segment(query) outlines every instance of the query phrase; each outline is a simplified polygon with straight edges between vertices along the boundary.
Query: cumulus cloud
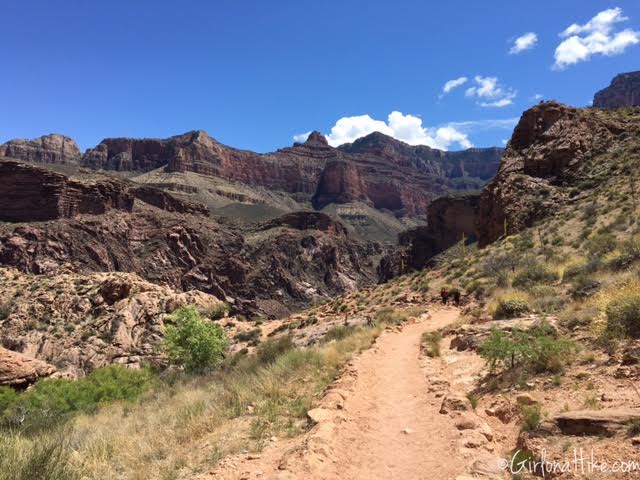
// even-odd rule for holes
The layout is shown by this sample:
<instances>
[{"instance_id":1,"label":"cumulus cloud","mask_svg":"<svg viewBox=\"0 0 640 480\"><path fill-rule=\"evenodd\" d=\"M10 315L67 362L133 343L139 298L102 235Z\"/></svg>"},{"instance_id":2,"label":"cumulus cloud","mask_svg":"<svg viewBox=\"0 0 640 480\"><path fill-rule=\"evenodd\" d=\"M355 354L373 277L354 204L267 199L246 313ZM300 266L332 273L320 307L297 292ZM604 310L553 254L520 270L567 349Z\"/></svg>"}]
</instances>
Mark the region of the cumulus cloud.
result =
<instances>
[{"instance_id":1,"label":"cumulus cloud","mask_svg":"<svg viewBox=\"0 0 640 480\"><path fill-rule=\"evenodd\" d=\"M303 143L307 140L309 136L312 132L311 131L307 131L307 132L295 135L293 137L294 142L299 143Z\"/></svg>"},{"instance_id":2,"label":"cumulus cloud","mask_svg":"<svg viewBox=\"0 0 640 480\"><path fill-rule=\"evenodd\" d=\"M534 48L538 41L538 37L536 33L532 32L528 32L515 39L514 43L509 52L511 54L518 54L526 50Z\"/></svg>"},{"instance_id":3,"label":"cumulus cloud","mask_svg":"<svg viewBox=\"0 0 640 480\"><path fill-rule=\"evenodd\" d=\"M461 76L461 77L447 81L444 85L442 89L442 93L441 96L446 94L453 90L454 89L464 84L469 80L466 76Z\"/></svg>"},{"instance_id":4,"label":"cumulus cloud","mask_svg":"<svg viewBox=\"0 0 640 480\"><path fill-rule=\"evenodd\" d=\"M623 15L622 9L618 7L601 11L584 25L572 24L559 35L565 39L556 47L554 69L564 69L571 65L588 60L594 55L600 55L611 56L621 54L630 46L640 43L640 32L629 29L616 31L616 25L629 19Z\"/></svg>"},{"instance_id":5,"label":"cumulus cloud","mask_svg":"<svg viewBox=\"0 0 640 480\"><path fill-rule=\"evenodd\" d=\"M330 133L326 137L329 144L335 146L353 142L357 139L374 132L379 132L402 141L411 145L424 145L434 148L446 150L453 146L461 148L470 148L474 146L466 133L461 132L452 125L447 125L436 127L425 127L420 117L409 114L404 114L398 111L393 111L388 116L387 121L377 120L368 115L363 115L340 118L331 129ZM309 133L294 136L294 141L305 141Z\"/></svg>"},{"instance_id":6,"label":"cumulus cloud","mask_svg":"<svg viewBox=\"0 0 640 480\"><path fill-rule=\"evenodd\" d=\"M513 104L513 100L518 93L514 90L500 85L498 81L497 77L484 77L477 74L474 79L476 85L468 88L465 93L466 97L476 98L479 106L486 107L492 107L501 108Z\"/></svg>"}]
</instances>

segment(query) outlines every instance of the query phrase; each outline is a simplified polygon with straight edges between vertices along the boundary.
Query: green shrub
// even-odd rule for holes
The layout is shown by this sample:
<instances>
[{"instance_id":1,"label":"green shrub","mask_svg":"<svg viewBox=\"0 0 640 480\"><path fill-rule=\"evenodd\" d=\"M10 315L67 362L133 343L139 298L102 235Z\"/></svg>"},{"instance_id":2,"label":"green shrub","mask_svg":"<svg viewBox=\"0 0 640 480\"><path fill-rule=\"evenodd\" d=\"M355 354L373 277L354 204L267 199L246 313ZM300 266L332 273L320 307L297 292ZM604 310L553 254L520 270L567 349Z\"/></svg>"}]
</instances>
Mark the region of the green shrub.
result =
<instances>
[{"instance_id":1,"label":"green shrub","mask_svg":"<svg viewBox=\"0 0 640 480\"><path fill-rule=\"evenodd\" d=\"M478 396L473 392L469 392L466 396L470 403L473 410L476 410L479 400Z\"/></svg>"},{"instance_id":2,"label":"green shrub","mask_svg":"<svg viewBox=\"0 0 640 480\"><path fill-rule=\"evenodd\" d=\"M55 424L64 419L70 414L78 412L95 412L102 403L118 400L134 400L155 385L156 377L148 368L138 369L131 369L121 365L111 365L94 371L84 379L75 380L61 379L44 379L39 381L30 389L20 394L4 389L0 390L0 417L4 425L20 425L23 430L39 430Z\"/></svg>"},{"instance_id":3,"label":"green shrub","mask_svg":"<svg viewBox=\"0 0 640 480\"><path fill-rule=\"evenodd\" d=\"M527 301L525 300L513 298L507 298L505 299L499 299L494 314L494 319L510 319L519 317L531 311L531 309Z\"/></svg>"},{"instance_id":4,"label":"green shrub","mask_svg":"<svg viewBox=\"0 0 640 480\"><path fill-rule=\"evenodd\" d=\"M217 365L223 358L227 343L226 335L221 327L202 318L196 308L192 306L177 309L169 318L170 324L166 326L165 337L163 345L169 359L172 364L183 366L188 371L205 371Z\"/></svg>"},{"instance_id":5,"label":"green shrub","mask_svg":"<svg viewBox=\"0 0 640 480\"><path fill-rule=\"evenodd\" d=\"M542 418L542 414L540 405L535 404L534 405L522 406L521 413L523 421L523 429L527 431L532 431L538 428L541 422Z\"/></svg>"},{"instance_id":6,"label":"green shrub","mask_svg":"<svg viewBox=\"0 0 640 480\"><path fill-rule=\"evenodd\" d=\"M534 372L549 372L556 373L560 371L576 349L575 344L568 340L557 337L555 330L547 324L532 328L527 331L516 329L509 333L499 329L493 329L485 342L479 348L480 355L488 362L491 372L495 373L498 368L508 370L521 367Z\"/></svg>"},{"instance_id":7,"label":"green shrub","mask_svg":"<svg viewBox=\"0 0 640 480\"><path fill-rule=\"evenodd\" d=\"M607 327L607 331L619 333L625 336L636 338L640 338L640 291L635 292L630 292L626 295L621 296L608 303L606 307Z\"/></svg>"},{"instance_id":8,"label":"green shrub","mask_svg":"<svg viewBox=\"0 0 640 480\"><path fill-rule=\"evenodd\" d=\"M513 280L512 285L519 288L521 287L526 288L538 284L548 284L558 280L559 276L557 272L550 270L543 265L536 262L533 262L517 272Z\"/></svg>"}]
</instances>

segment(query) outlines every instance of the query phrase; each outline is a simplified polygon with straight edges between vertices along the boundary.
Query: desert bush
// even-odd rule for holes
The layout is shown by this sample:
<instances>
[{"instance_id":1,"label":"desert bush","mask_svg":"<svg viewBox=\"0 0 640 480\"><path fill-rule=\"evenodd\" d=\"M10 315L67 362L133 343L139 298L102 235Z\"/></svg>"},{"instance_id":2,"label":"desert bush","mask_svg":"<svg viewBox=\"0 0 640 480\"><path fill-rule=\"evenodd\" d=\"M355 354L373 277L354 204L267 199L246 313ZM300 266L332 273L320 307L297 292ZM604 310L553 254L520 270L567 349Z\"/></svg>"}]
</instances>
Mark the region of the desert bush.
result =
<instances>
[{"instance_id":1,"label":"desert bush","mask_svg":"<svg viewBox=\"0 0 640 480\"><path fill-rule=\"evenodd\" d=\"M270 339L258 346L256 357L257 361L261 364L266 365L273 363L278 358L296 347L290 334L281 336Z\"/></svg>"},{"instance_id":2,"label":"desert bush","mask_svg":"<svg viewBox=\"0 0 640 480\"><path fill-rule=\"evenodd\" d=\"M10 301L4 301L0 302L0 321L8 318L10 314L13 307L13 303Z\"/></svg>"},{"instance_id":3,"label":"desert bush","mask_svg":"<svg viewBox=\"0 0 640 480\"><path fill-rule=\"evenodd\" d=\"M355 330L355 326L351 325L337 325L328 330L321 340L324 342L329 342L333 340L340 340L347 337L352 334Z\"/></svg>"},{"instance_id":4,"label":"desert bush","mask_svg":"<svg viewBox=\"0 0 640 480\"><path fill-rule=\"evenodd\" d=\"M479 348L479 353L488 363L491 371L495 373L498 369L509 370L520 367L536 373L545 372L551 372L556 373L562 370L564 364L570 359L570 355L576 351L576 345L569 340L558 338L554 329L546 324L526 330L515 329L509 333L499 329L493 329L490 335Z\"/></svg>"},{"instance_id":5,"label":"desert bush","mask_svg":"<svg viewBox=\"0 0 640 480\"><path fill-rule=\"evenodd\" d=\"M493 316L494 319L507 319L519 317L531 311L531 308L525 296L516 294L509 294L498 299Z\"/></svg>"},{"instance_id":6,"label":"desert bush","mask_svg":"<svg viewBox=\"0 0 640 480\"><path fill-rule=\"evenodd\" d=\"M617 245L617 241L616 236L608 232L604 232L595 235L587 240L585 246L591 257L592 256L601 256L615 249Z\"/></svg>"},{"instance_id":7,"label":"desert bush","mask_svg":"<svg viewBox=\"0 0 640 480\"><path fill-rule=\"evenodd\" d=\"M171 363L184 367L188 372L205 371L217 365L223 358L227 343L226 335L220 326L202 318L196 308L188 305L177 310L167 319L171 323L166 327L163 347Z\"/></svg>"},{"instance_id":8,"label":"desert bush","mask_svg":"<svg viewBox=\"0 0 640 480\"><path fill-rule=\"evenodd\" d=\"M606 305L607 330L611 333L618 333L624 336L629 336L635 338L640 338L640 291L627 291L613 299Z\"/></svg>"},{"instance_id":9,"label":"desert bush","mask_svg":"<svg viewBox=\"0 0 640 480\"><path fill-rule=\"evenodd\" d=\"M514 287L523 288L531 287L531 286L539 284L548 284L558 280L559 276L558 273L537 262L531 262L523 268L518 271L515 276L512 283Z\"/></svg>"},{"instance_id":10,"label":"desert bush","mask_svg":"<svg viewBox=\"0 0 640 480\"><path fill-rule=\"evenodd\" d=\"M521 408L521 414L523 422L523 429L527 431L532 431L538 428L541 422L542 418L542 414L540 405L534 404L535 405L523 406Z\"/></svg>"},{"instance_id":11,"label":"desert bush","mask_svg":"<svg viewBox=\"0 0 640 480\"><path fill-rule=\"evenodd\" d=\"M229 305L225 302L220 302L207 309L204 309L202 313L205 317L209 318L212 320L217 320L223 318L227 315L230 310Z\"/></svg>"},{"instance_id":12,"label":"desert bush","mask_svg":"<svg viewBox=\"0 0 640 480\"><path fill-rule=\"evenodd\" d=\"M424 332L421 338L421 343L423 347L425 353L430 357L440 357L440 342L442 339L442 334L437 331L433 332Z\"/></svg>"},{"instance_id":13,"label":"desert bush","mask_svg":"<svg viewBox=\"0 0 640 480\"><path fill-rule=\"evenodd\" d=\"M242 342L246 342L250 344L255 345L259 342L262 332L262 331L259 327L248 330L240 331L234 335L234 340Z\"/></svg>"}]
</instances>

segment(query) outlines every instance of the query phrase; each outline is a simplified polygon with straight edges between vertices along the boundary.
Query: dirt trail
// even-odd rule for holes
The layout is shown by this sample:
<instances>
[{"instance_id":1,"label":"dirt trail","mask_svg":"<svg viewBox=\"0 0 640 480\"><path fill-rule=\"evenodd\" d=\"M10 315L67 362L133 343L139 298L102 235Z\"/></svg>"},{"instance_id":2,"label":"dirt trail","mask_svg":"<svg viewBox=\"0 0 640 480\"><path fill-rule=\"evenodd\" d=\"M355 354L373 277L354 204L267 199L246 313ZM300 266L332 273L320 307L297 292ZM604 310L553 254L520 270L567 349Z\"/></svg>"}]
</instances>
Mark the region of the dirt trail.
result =
<instances>
[{"instance_id":1,"label":"dirt trail","mask_svg":"<svg viewBox=\"0 0 640 480\"><path fill-rule=\"evenodd\" d=\"M230 468L223 466L216 472L212 472L213 478L256 479L330 479L351 480L436 479L443 480L454 478L466 470L465 457L458 454L461 434L454 426L451 416L439 414L443 394L435 395L430 387L429 370L420 359L420 340L423 332L436 330L454 322L460 316L457 309L441 309L414 323L383 333L372 348L353 360L345 374L329 392L319 408L309 413L319 422L305 437L267 448L258 459L244 460ZM430 369L435 378L445 373L447 385L457 382L449 364L437 358L437 370ZM460 365L467 370L469 365Z\"/></svg>"}]
</instances>

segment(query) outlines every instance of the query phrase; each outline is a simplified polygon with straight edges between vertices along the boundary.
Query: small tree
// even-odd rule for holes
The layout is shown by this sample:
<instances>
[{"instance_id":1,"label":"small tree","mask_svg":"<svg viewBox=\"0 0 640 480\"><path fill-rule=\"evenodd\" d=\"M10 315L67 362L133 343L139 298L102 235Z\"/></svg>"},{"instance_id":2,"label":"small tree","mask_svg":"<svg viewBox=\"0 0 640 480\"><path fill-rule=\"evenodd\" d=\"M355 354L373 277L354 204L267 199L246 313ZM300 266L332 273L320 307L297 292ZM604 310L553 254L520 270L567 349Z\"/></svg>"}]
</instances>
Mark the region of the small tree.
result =
<instances>
[{"instance_id":1,"label":"small tree","mask_svg":"<svg viewBox=\"0 0 640 480\"><path fill-rule=\"evenodd\" d=\"M186 306L175 311L169 318L170 323L166 328L163 346L172 364L183 366L188 371L205 371L215 366L222 360L227 343L226 335L220 326L202 318L194 306Z\"/></svg>"}]
</instances>

